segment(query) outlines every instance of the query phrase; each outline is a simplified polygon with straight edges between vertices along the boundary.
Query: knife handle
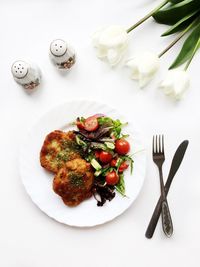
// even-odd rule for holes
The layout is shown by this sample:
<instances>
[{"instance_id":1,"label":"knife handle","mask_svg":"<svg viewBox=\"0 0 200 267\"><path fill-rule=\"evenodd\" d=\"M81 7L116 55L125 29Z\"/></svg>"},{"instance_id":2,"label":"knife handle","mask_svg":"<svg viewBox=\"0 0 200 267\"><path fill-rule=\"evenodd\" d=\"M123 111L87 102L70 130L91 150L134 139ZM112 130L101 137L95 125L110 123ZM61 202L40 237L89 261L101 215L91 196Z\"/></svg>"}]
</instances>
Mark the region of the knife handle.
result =
<instances>
[{"instance_id":1,"label":"knife handle","mask_svg":"<svg viewBox=\"0 0 200 267\"><path fill-rule=\"evenodd\" d=\"M163 200L165 201L162 201L162 224L163 230L165 234L167 237L171 237L173 233L173 226L170 212L167 200Z\"/></svg>"},{"instance_id":2,"label":"knife handle","mask_svg":"<svg viewBox=\"0 0 200 267\"><path fill-rule=\"evenodd\" d=\"M150 239L153 235L159 219L162 207L162 200L161 195L160 197L155 208L152 216L146 231L145 236ZM171 178L171 180L167 180L167 183L165 185L165 192L166 196L167 196L172 180Z\"/></svg>"}]
</instances>

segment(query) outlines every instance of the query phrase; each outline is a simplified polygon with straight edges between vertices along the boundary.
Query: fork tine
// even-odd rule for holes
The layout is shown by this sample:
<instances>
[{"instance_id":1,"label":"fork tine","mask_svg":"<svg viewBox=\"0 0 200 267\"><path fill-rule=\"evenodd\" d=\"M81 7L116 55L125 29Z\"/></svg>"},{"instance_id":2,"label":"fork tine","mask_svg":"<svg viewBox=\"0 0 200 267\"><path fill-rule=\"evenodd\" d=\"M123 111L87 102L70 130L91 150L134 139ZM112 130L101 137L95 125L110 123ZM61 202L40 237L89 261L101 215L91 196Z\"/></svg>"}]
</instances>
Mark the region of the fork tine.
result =
<instances>
[{"instance_id":1,"label":"fork tine","mask_svg":"<svg viewBox=\"0 0 200 267\"><path fill-rule=\"evenodd\" d=\"M152 153L153 155L158 154L164 154L164 135L155 135L153 136L152 145Z\"/></svg>"},{"instance_id":2,"label":"fork tine","mask_svg":"<svg viewBox=\"0 0 200 267\"><path fill-rule=\"evenodd\" d=\"M158 149L158 153L161 153L161 135L159 135L159 142Z\"/></svg>"},{"instance_id":3,"label":"fork tine","mask_svg":"<svg viewBox=\"0 0 200 267\"><path fill-rule=\"evenodd\" d=\"M153 136L152 145L152 154L156 153L155 152L155 136Z\"/></svg>"},{"instance_id":4,"label":"fork tine","mask_svg":"<svg viewBox=\"0 0 200 267\"><path fill-rule=\"evenodd\" d=\"M156 153L158 153L158 136L156 134Z\"/></svg>"},{"instance_id":5,"label":"fork tine","mask_svg":"<svg viewBox=\"0 0 200 267\"><path fill-rule=\"evenodd\" d=\"M162 135L162 152L164 155L164 135Z\"/></svg>"}]
</instances>

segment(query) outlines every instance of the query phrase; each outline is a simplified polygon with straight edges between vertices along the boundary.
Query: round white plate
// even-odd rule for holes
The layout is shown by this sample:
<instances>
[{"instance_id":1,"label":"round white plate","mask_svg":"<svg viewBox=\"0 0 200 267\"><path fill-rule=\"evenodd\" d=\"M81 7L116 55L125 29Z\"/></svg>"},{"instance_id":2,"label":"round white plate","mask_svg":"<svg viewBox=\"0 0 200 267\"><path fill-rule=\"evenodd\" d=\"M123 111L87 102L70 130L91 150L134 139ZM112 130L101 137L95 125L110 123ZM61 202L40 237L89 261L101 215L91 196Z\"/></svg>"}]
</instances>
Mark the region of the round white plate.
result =
<instances>
[{"instance_id":1,"label":"round white plate","mask_svg":"<svg viewBox=\"0 0 200 267\"><path fill-rule=\"evenodd\" d=\"M30 196L33 202L45 213L50 217L62 223L73 226L82 227L89 227L105 223L115 218L121 214L134 202L140 191L144 181L146 164L146 158L143 140L140 132L134 122L135 121L129 121L129 125L124 128L124 133L130 134L129 143L130 141L132 149L131 154L136 153L134 156L134 167L133 174L130 176L130 170L126 171L125 175L126 193L127 197L123 197L117 193L115 198L111 202L107 202L103 207L97 207L96 201L93 197L83 202L76 207L71 208L65 205L60 197L54 193L52 187L53 175L40 166L39 156L41 147L47 134L57 129L68 130L72 127L68 126L72 122L79 116L87 117L97 113L102 113L115 119L119 119L126 123L127 119L120 114L115 110L103 104L87 101L74 101L72 102L68 102L58 106L44 115L40 119L29 132L22 145L19 158L21 178L27 192ZM143 150L142 152L137 153L135 152Z\"/></svg>"}]
</instances>

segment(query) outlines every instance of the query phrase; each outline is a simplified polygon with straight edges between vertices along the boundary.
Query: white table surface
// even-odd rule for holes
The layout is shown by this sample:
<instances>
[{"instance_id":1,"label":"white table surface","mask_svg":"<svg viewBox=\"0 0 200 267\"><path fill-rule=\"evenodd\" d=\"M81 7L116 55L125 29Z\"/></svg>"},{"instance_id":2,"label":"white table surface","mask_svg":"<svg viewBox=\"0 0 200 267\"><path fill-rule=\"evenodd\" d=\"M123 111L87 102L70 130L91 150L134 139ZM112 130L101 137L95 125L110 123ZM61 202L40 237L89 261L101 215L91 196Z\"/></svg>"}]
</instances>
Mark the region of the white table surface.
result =
<instances>
[{"instance_id":1,"label":"white table surface","mask_svg":"<svg viewBox=\"0 0 200 267\"><path fill-rule=\"evenodd\" d=\"M129 79L129 73L127 69L120 67L111 70L107 65L96 58L90 37L95 30L105 25L118 24L128 27L160 1L146 0L137 1L129 0L124 1L118 0L64 0L57 1L53 0L2 0L0 10L1 39L0 44L0 113L1 129L0 133L1 151L0 155L1 169L0 204L1 219L0 224L0 267L21 267L102 266L106 267L131 266L143 267L150 266L171 266L194 267L199 266L200 211L199 207L200 197L199 159L200 143L199 138L200 130L199 123L200 119L199 102L200 97L199 78L199 55L195 58L189 70L191 78L191 88L187 93L185 99L177 103L172 102L157 89L157 84L180 48L180 43L162 59L162 66L160 72L150 86L143 90L139 90L137 84ZM83 98L100 101L111 105L132 116L142 127L148 146L148 155L146 179L141 192L137 200L127 212L115 220L102 226L86 229L73 228L60 224L49 218L38 209L31 201L22 185L18 170L18 150L28 128L47 110L65 100L79 99ZM152 240L147 240L144 235L146 228L159 194L159 183L157 170L151 159L151 141L153 133L165 133L166 160L164 167L164 174L168 173L172 157L179 143L185 139L189 140L190 144L182 165L175 178L168 198L171 209L174 226L174 234L172 238L168 239L162 234L160 221ZM42 83L38 90L30 95L17 85L12 78L10 71L11 63L17 59L33 60L41 67L43 75ZM130 52L139 48L146 48L158 52L167 45L172 37L160 39L160 35L167 27L163 25L157 25L151 20L130 34ZM61 75L49 61L48 52L49 45L52 40L60 37L70 41L77 51L78 60L76 65L68 75Z\"/></svg>"}]
</instances>

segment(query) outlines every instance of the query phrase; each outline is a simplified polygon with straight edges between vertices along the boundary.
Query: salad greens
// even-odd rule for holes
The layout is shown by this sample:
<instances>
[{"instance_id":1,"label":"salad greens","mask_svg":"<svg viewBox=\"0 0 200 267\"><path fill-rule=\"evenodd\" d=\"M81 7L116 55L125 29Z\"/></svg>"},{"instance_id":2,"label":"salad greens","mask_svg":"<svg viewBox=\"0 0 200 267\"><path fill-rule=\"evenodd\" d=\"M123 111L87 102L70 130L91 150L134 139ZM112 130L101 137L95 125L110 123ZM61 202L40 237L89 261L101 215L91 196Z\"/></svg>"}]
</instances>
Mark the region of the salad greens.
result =
<instances>
[{"instance_id":1,"label":"salad greens","mask_svg":"<svg viewBox=\"0 0 200 267\"><path fill-rule=\"evenodd\" d=\"M120 178L119 183L116 185L115 186L116 190L123 196L127 196L125 194L125 186L124 175L122 174L119 175Z\"/></svg>"},{"instance_id":2,"label":"salad greens","mask_svg":"<svg viewBox=\"0 0 200 267\"><path fill-rule=\"evenodd\" d=\"M101 200L97 200L97 205L102 206L106 201L114 198L115 194L115 190L121 194L124 198L126 196L125 189L124 171L130 166L131 175L133 171L133 162L132 156L128 154L130 148L130 144L126 139L129 135L122 133L123 128L129 123L124 123L117 119L115 120L109 117L99 114L101 115L95 115L88 118L78 117L75 123L79 129L74 131L76 135L76 143L81 147L84 152L84 157L86 161L89 161L94 170L94 174L95 178L93 192L96 199L98 194Z\"/></svg>"}]
</instances>

